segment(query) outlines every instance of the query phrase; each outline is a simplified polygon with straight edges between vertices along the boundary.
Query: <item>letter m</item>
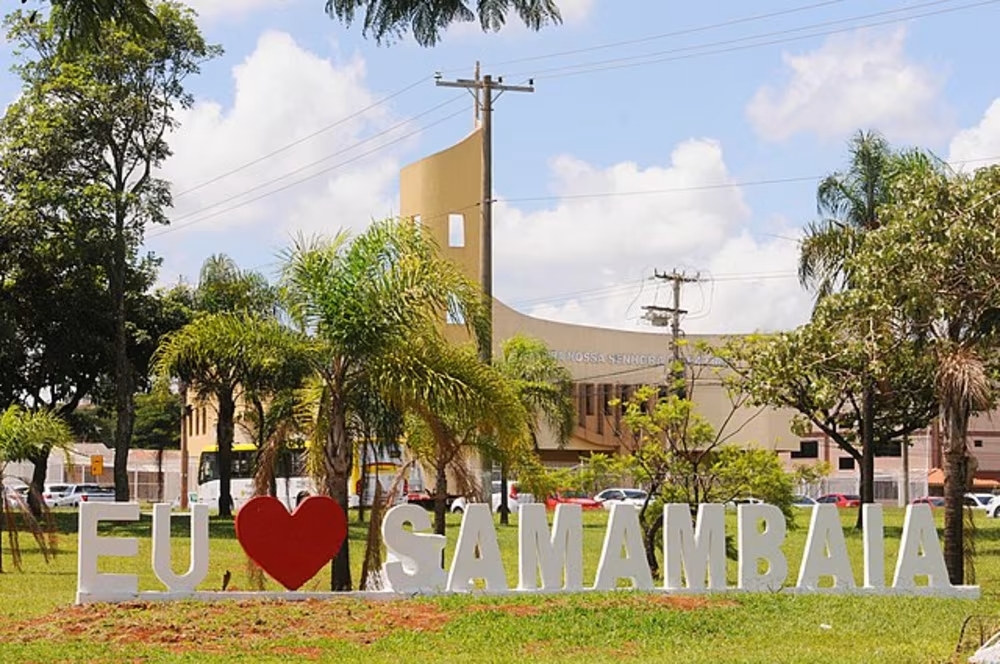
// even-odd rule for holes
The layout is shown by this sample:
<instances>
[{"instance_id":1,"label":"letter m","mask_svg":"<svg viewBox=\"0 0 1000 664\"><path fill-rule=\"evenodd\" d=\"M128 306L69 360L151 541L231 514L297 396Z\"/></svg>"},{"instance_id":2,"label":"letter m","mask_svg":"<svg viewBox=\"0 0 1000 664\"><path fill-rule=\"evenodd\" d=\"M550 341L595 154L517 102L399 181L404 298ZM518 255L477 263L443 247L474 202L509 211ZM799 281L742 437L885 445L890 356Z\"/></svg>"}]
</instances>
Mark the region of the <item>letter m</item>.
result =
<instances>
[{"instance_id":1,"label":"letter m","mask_svg":"<svg viewBox=\"0 0 1000 664\"><path fill-rule=\"evenodd\" d=\"M583 563L582 540L582 513L580 505L557 504L551 536L549 532L545 506L541 504L522 504L518 510L519 530L519 590L534 590L538 588L537 577L541 576L541 588L547 590L579 590L583 588L582 571ZM565 570L565 584L562 576Z\"/></svg>"},{"instance_id":2,"label":"letter m","mask_svg":"<svg viewBox=\"0 0 1000 664\"><path fill-rule=\"evenodd\" d=\"M682 569L687 589L697 590L706 589L706 574L708 578L707 588L711 590L724 590L726 586L725 517L724 506L719 504L699 504L696 527L692 527L690 509L687 504L666 504L664 508L664 531L663 536L665 569L664 588L669 590L682 589Z\"/></svg>"}]
</instances>

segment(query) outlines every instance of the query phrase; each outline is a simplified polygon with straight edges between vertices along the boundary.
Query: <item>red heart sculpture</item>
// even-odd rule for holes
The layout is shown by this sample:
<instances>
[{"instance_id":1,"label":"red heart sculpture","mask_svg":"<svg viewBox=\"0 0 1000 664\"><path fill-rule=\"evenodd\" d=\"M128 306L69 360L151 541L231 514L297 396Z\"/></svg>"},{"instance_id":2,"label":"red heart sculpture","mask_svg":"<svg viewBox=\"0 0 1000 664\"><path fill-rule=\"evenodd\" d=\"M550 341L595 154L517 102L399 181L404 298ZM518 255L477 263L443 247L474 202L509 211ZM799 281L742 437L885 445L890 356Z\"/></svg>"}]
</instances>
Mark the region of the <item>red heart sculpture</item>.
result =
<instances>
[{"instance_id":1,"label":"red heart sculpture","mask_svg":"<svg viewBox=\"0 0 1000 664\"><path fill-rule=\"evenodd\" d=\"M339 551L347 536L347 519L340 505L331 498L323 496L311 496L302 501L291 514L276 497L259 496L251 499L236 513L235 526L237 538L247 555L263 570L288 590L297 590L320 571Z\"/></svg>"}]
</instances>

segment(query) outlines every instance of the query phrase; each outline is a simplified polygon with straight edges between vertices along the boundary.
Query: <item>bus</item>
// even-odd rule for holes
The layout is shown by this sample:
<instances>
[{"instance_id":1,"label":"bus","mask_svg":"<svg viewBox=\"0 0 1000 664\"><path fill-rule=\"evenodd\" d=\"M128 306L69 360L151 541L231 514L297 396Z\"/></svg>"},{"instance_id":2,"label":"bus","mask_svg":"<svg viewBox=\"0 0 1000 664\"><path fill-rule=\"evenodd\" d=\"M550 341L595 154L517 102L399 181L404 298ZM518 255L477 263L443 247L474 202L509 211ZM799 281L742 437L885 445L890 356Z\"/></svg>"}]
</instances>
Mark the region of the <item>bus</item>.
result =
<instances>
[{"instance_id":1,"label":"bus","mask_svg":"<svg viewBox=\"0 0 1000 664\"><path fill-rule=\"evenodd\" d=\"M306 497L319 493L307 470L307 449L303 447L295 449L286 448L282 452L275 470L276 497L291 511ZM380 483L383 491L388 491L401 469L400 453L389 450L367 462L366 486L361 486L361 463L356 453L349 485L349 507L357 507L363 498L367 506L373 502L376 482ZM238 509L254 495L254 474L256 467L257 447L247 443L233 443L230 489L234 510ZM197 501L218 510L220 487L218 448L213 445L206 448L200 453L197 478ZM406 487L400 493L400 502L405 501Z\"/></svg>"}]
</instances>

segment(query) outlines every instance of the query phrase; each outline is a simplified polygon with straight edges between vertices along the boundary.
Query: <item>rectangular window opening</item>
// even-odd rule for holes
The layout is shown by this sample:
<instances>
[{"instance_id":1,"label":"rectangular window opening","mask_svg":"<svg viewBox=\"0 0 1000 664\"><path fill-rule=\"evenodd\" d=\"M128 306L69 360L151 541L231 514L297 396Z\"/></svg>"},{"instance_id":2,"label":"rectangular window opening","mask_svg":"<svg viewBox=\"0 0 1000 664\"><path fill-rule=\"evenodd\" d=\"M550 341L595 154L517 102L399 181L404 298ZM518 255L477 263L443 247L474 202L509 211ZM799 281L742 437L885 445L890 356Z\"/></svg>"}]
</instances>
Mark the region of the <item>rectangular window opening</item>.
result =
<instances>
[{"instance_id":1,"label":"rectangular window opening","mask_svg":"<svg viewBox=\"0 0 1000 664\"><path fill-rule=\"evenodd\" d=\"M795 459L814 459L818 458L818 440L802 440L800 443L799 450L793 450L790 454L790 458Z\"/></svg>"},{"instance_id":2,"label":"rectangular window opening","mask_svg":"<svg viewBox=\"0 0 1000 664\"><path fill-rule=\"evenodd\" d=\"M465 219L463 214L448 214L448 247L465 247Z\"/></svg>"},{"instance_id":3,"label":"rectangular window opening","mask_svg":"<svg viewBox=\"0 0 1000 664\"><path fill-rule=\"evenodd\" d=\"M854 470L855 466L854 457L841 457L838 462L838 466L839 470Z\"/></svg>"}]
</instances>

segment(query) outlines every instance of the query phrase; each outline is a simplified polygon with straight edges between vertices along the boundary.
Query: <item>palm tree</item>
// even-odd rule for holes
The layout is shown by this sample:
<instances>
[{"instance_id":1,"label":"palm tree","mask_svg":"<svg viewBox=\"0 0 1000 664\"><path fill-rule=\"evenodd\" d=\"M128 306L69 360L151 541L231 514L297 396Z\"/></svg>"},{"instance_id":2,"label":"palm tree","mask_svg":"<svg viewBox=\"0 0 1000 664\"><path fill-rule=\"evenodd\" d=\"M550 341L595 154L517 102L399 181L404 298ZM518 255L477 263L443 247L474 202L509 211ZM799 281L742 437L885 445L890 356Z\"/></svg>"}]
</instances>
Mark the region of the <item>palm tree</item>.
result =
<instances>
[{"instance_id":1,"label":"palm tree","mask_svg":"<svg viewBox=\"0 0 1000 664\"><path fill-rule=\"evenodd\" d=\"M832 294L851 289L854 282L850 258L859 252L866 235L881 226L880 210L891 201L893 181L915 163L928 164L932 162L920 151L894 152L884 137L873 131L858 131L849 141L849 166L846 171L833 173L820 182L817 192L817 210L822 219L808 224L800 247L799 278L802 285L815 293L817 305ZM874 435L875 407L878 387L867 369L861 379L861 420L855 423L859 430L862 455L860 467L860 494L862 503L874 503L875 439ZM862 512L859 508L857 526L862 526ZM871 328L875 321L869 321L865 328Z\"/></svg>"},{"instance_id":2,"label":"palm tree","mask_svg":"<svg viewBox=\"0 0 1000 664\"><path fill-rule=\"evenodd\" d=\"M390 395L412 415L407 422L407 445L416 457L435 468L434 512L436 534L445 534L445 526L448 470L463 490L473 491L477 483L470 473L471 456L498 458L504 463L518 463L533 451L529 426L532 418L512 380L491 365L484 364L471 345L456 346L437 338L432 343L420 342L412 345L407 352L412 359L404 363L404 372L421 374L430 366L453 385L428 380L426 389L415 390L411 387Z\"/></svg>"},{"instance_id":3,"label":"palm tree","mask_svg":"<svg viewBox=\"0 0 1000 664\"><path fill-rule=\"evenodd\" d=\"M304 358L310 351L299 334L273 319L266 319L243 313L219 313L200 316L179 330L165 336L158 347L155 358L156 372L166 378L180 378L202 398L213 398L217 408L217 437L220 482L219 515L228 518L232 516L232 498L230 488L232 455L237 400L285 374L289 365L299 365L307 362Z\"/></svg>"},{"instance_id":4,"label":"palm tree","mask_svg":"<svg viewBox=\"0 0 1000 664\"><path fill-rule=\"evenodd\" d=\"M554 0L479 0L475 13L467 7L465 0L325 0L326 13L350 25L362 9L364 32L369 33L380 43L396 38L410 28L418 45L429 46L436 44L442 31L451 23L478 20L484 31L497 31L505 25L507 15L513 9L529 29L536 30L549 23L561 23L561 16ZM62 34L66 45L74 49L99 47L100 24L112 20L127 25L138 35L156 35L160 29L149 0L52 0L53 6L58 7L62 15Z\"/></svg>"},{"instance_id":5,"label":"palm tree","mask_svg":"<svg viewBox=\"0 0 1000 664\"><path fill-rule=\"evenodd\" d=\"M479 344L489 342L489 326L478 288L452 263L441 258L432 239L411 221L388 220L375 223L353 240L343 231L331 239L298 239L284 256L282 287L286 308L294 324L322 345L314 358L320 385L313 392L313 449L319 456L318 476L323 491L339 502L346 512L354 449L349 424L362 394L374 386L388 402L407 410L423 404L428 414L465 405L482 414L488 411L489 402L478 395L470 377L478 376L445 345L442 328L448 316L465 321ZM332 565L331 589L339 590L352 588L348 547L343 547Z\"/></svg>"},{"instance_id":6,"label":"palm tree","mask_svg":"<svg viewBox=\"0 0 1000 664\"><path fill-rule=\"evenodd\" d=\"M537 450L538 426L541 421L555 434L558 444L562 445L570 438L574 424L574 406L572 396L572 377L568 370L553 357L545 343L540 340L523 335L515 335L503 343L500 357L496 365L501 374L509 380L520 401L530 415L529 429L533 445ZM509 465L501 460L501 488L500 519L502 524L507 525L509 516L507 472Z\"/></svg>"},{"instance_id":7,"label":"palm tree","mask_svg":"<svg viewBox=\"0 0 1000 664\"><path fill-rule=\"evenodd\" d=\"M561 23L561 16L555 2L551 0L477 0L475 12L467 7L467 0L326 0L326 11L331 16L335 16L350 26L360 9L364 8L363 31L369 33L379 42L387 41L397 37L409 28L418 44L431 47L436 44L442 31L451 23L478 20L483 31L497 31L505 25L507 15L513 9L529 29L536 30L549 23Z\"/></svg>"},{"instance_id":8,"label":"palm tree","mask_svg":"<svg viewBox=\"0 0 1000 664\"><path fill-rule=\"evenodd\" d=\"M4 484L5 472L8 463L29 460L37 456L40 449L55 449L68 450L73 438L68 426L61 418L49 411L27 411L13 404L0 415L0 513L6 525L13 563L20 570L20 561L18 538L18 530L15 526L14 510L21 512L47 562L54 553L54 543L45 539L43 527L32 512L26 500L16 497L9 502ZM3 572L2 543L0 539L0 572Z\"/></svg>"},{"instance_id":9,"label":"palm tree","mask_svg":"<svg viewBox=\"0 0 1000 664\"><path fill-rule=\"evenodd\" d=\"M856 253L864 233L879 228L879 207L887 202L890 190L889 183L894 172L892 151L887 141L879 133L860 131L849 140L849 166L846 171L833 173L822 180L817 188L817 210L822 218L807 225L800 249L799 278L803 286L815 293L818 300L850 286L851 280L847 259Z\"/></svg>"}]
</instances>

